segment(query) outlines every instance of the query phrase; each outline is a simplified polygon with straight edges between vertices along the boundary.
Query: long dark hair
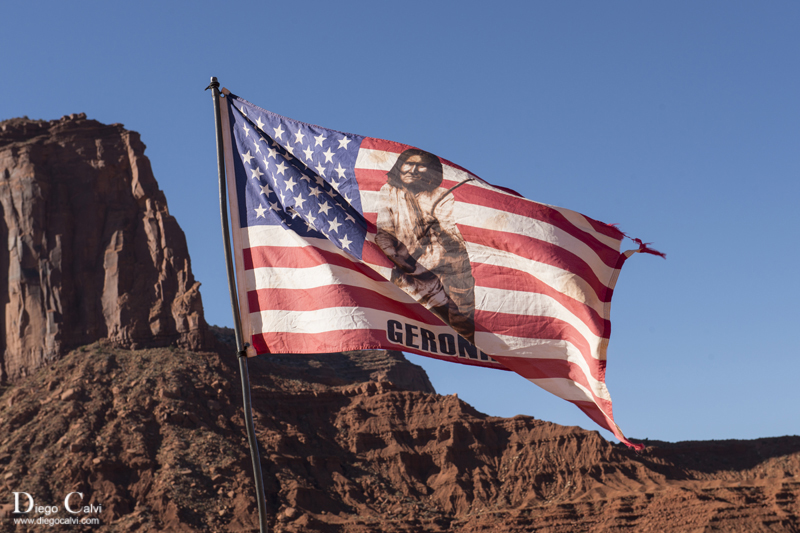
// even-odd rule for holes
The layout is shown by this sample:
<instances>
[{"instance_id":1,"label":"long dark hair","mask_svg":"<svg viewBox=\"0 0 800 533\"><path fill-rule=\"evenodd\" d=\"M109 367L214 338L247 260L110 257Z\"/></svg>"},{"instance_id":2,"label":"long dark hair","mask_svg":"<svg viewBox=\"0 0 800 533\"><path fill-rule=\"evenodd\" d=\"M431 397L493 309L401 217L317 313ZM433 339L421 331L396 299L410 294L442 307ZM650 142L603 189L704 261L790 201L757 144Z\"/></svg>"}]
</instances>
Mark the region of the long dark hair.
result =
<instances>
[{"instance_id":1,"label":"long dark hair","mask_svg":"<svg viewBox=\"0 0 800 533\"><path fill-rule=\"evenodd\" d=\"M443 169L440 159L436 156L428 152L417 149L408 149L401 153L391 170L387 174L389 184L397 188L406 188L414 193L433 191L440 186L443 180ZM400 178L401 168L411 156L420 156L422 160L421 164L427 167L427 172L423 173L419 179L413 183L408 185L402 182Z\"/></svg>"}]
</instances>

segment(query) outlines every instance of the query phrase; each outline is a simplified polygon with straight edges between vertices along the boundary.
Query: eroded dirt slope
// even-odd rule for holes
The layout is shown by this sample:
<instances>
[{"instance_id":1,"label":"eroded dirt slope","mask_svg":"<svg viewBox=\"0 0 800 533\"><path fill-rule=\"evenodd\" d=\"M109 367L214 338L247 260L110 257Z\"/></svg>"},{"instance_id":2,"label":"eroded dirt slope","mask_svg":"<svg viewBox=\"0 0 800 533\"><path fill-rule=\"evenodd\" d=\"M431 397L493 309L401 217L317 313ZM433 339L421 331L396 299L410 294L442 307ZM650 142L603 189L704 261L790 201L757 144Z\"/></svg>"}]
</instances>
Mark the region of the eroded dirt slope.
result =
<instances>
[{"instance_id":1,"label":"eroded dirt slope","mask_svg":"<svg viewBox=\"0 0 800 533\"><path fill-rule=\"evenodd\" d=\"M800 437L787 437L749 441L652 443L640 454L607 442L596 433L521 416L507 419L486 416L453 396L436 395L423 371L396 353L374 351L358 354L268 358L249 361L255 416L273 531L413 532L729 531L798 531L800 510ZM80 490L85 505L102 506L100 525L71 527L70 531L256 531L256 512L249 455L243 427L238 371L233 356L190 352L178 348L129 351L100 342L76 351L3 392L0 398L0 507L12 516L0 519L0 531L42 531L44 526L13 526L14 491L34 495L37 505L54 504L62 508L49 518L70 516L63 508L63 495Z\"/></svg>"}]
</instances>

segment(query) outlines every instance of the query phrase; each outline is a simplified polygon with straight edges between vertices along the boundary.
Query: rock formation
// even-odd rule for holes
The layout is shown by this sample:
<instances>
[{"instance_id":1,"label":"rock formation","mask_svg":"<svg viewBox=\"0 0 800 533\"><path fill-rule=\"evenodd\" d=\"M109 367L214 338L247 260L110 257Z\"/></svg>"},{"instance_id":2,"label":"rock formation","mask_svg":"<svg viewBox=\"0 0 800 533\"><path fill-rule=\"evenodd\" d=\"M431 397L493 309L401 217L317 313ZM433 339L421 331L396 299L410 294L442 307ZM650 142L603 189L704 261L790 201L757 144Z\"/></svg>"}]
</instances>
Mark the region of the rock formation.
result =
<instances>
[{"instance_id":1,"label":"rock formation","mask_svg":"<svg viewBox=\"0 0 800 533\"><path fill-rule=\"evenodd\" d=\"M668 443L650 442L641 454L605 441L597 432L562 426L524 416L505 418L485 416L454 396L441 396L427 390L423 371L397 354L376 351L363 359L354 354L288 357L268 356L249 360L255 425L259 441L271 532L414 533L477 533L671 532L722 531L797 533L800 529L800 436L736 441ZM94 532L137 531L257 531L257 512L235 358L229 348L223 356L166 348L128 351L100 342L75 351L0 393L0 531L27 531L12 527L15 491L27 491L39 505L59 505L60 511L49 518L71 518L61 504L67 492L82 492L84 505L102 506L98 524L85 528ZM381 376L385 371L404 380L409 389Z\"/></svg>"},{"instance_id":2,"label":"rock formation","mask_svg":"<svg viewBox=\"0 0 800 533\"><path fill-rule=\"evenodd\" d=\"M168 211L166 201L155 180L138 133L125 130L121 124L105 125L79 114L52 121L13 119L0 123L0 235L8 245L0 248L0 382L14 381L69 350L105 338L121 346L136 347L178 344L193 348L203 348L207 335L198 283L193 278L184 234Z\"/></svg>"}]
</instances>

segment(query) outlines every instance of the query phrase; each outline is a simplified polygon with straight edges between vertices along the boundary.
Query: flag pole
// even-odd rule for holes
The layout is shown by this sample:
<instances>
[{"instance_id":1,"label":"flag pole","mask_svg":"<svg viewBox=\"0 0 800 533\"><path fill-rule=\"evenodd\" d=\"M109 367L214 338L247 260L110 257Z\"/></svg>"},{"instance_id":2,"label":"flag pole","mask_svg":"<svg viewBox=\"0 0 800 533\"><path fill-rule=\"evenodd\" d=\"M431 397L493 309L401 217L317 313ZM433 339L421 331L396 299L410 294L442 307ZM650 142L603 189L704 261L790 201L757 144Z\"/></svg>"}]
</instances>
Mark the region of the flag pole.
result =
<instances>
[{"instance_id":1,"label":"flag pole","mask_svg":"<svg viewBox=\"0 0 800 533\"><path fill-rule=\"evenodd\" d=\"M264 486L257 440L254 427L251 404L251 395L246 353L246 347L243 341L241 322L237 300L237 295L230 241L227 207L223 139L220 108L220 85L216 77L211 77L211 83L206 89L212 89L215 117L219 186L220 212L227 271L228 283L233 314L237 354L242 384L244 418L252 462L258 507L260 532L267 533L268 529L266 505Z\"/></svg>"}]
</instances>

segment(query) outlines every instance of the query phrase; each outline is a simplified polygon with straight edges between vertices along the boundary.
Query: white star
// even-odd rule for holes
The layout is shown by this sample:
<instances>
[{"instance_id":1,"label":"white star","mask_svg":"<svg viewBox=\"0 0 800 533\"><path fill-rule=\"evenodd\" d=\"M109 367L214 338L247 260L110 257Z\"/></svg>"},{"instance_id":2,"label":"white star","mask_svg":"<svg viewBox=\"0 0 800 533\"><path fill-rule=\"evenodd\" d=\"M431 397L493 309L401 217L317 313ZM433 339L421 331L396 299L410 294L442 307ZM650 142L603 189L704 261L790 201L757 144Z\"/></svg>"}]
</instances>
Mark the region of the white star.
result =
<instances>
[{"instance_id":1,"label":"white star","mask_svg":"<svg viewBox=\"0 0 800 533\"><path fill-rule=\"evenodd\" d=\"M314 167L317 171L317 172L320 176L325 177L325 170L321 163Z\"/></svg>"},{"instance_id":2,"label":"white star","mask_svg":"<svg viewBox=\"0 0 800 533\"><path fill-rule=\"evenodd\" d=\"M294 181L293 177L286 181L285 182L285 186L287 190L289 190L293 191L293 187L297 184Z\"/></svg>"},{"instance_id":3,"label":"white star","mask_svg":"<svg viewBox=\"0 0 800 533\"><path fill-rule=\"evenodd\" d=\"M298 195L294 197L295 203L297 207L298 208L302 208L303 204L306 200L307 199L303 198L299 193Z\"/></svg>"},{"instance_id":4,"label":"white star","mask_svg":"<svg viewBox=\"0 0 800 533\"><path fill-rule=\"evenodd\" d=\"M338 182L333 179L331 179L331 185L338 191L340 183L341 182Z\"/></svg>"},{"instance_id":5,"label":"white star","mask_svg":"<svg viewBox=\"0 0 800 533\"><path fill-rule=\"evenodd\" d=\"M290 145L286 145L288 146L285 146L286 151L291 154L294 155L294 148ZM288 159L292 159L289 155L284 156Z\"/></svg>"},{"instance_id":6,"label":"white star","mask_svg":"<svg viewBox=\"0 0 800 533\"><path fill-rule=\"evenodd\" d=\"M252 176L250 176L254 179L259 179L261 175L262 176L265 175L261 171L259 167L254 167L256 168L251 169Z\"/></svg>"},{"instance_id":7,"label":"white star","mask_svg":"<svg viewBox=\"0 0 800 533\"><path fill-rule=\"evenodd\" d=\"M310 225L315 223L316 217L309 211L306 216L309 225L309 229L316 229Z\"/></svg>"},{"instance_id":8,"label":"white star","mask_svg":"<svg viewBox=\"0 0 800 533\"><path fill-rule=\"evenodd\" d=\"M347 194L344 194L343 197L347 203L351 203L351 200Z\"/></svg>"},{"instance_id":9,"label":"white star","mask_svg":"<svg viewBox=\"0 0 800 533\"><path fill-rule=\"evenodd\" d=\"M256 153L261 153L259 145L258 146L257 141L255 145Z\"/></svg>"},{"instance_id":10,"label":"white star","mask_svg":"<svg viewBox=\"0 0 800 533\"><path fill-rule=\"evenodd\" d=\"M338 223L338 217L336 217L331 221L329 222L330 228L329 226L329 231L334 232L338 232L338 227L342 224Z\"/></svg>"},{"instance_id":11,"label":"white star","mask_svg":"<svg viewBox=\"0 0 800 533\"><path fill-rule=\"evenodd\" d=\"M277 201L275 202L270 202L270 209L274 210L274 211L278 212L281 210Z\"/></svg>"},{"instance_id":12,"label":"white star","mask_svg":"<svg viewBox=\"0 0 800 533\"><path fill-rule=\"evenodd\" d=\"M349 248L352 241L351 242L346 234L344 237L340 239L340 242L343 248Z\"/></svg>"},{"instance_id":13,"label":"white star","mask_svg":"<svg viewBox=\"0 0 800 533\"><path fill-rule=\"evenodd\" d=\"M296 218L299 216L299 212L298 212L291 207L289 207L287 211L291 214L292 219Z\"/></svg>"},{"instance_id":14,"label":"white star","mask_svg":"<svg viewBox=\"0 0 800 533\"><path fill-rule=\"evenodd\" d=\"M303 151L306 156L306 159L310 161L312 160L313 151L309 144L309 146L304 150Z\"/></svg>"},{"instance_id":15,"label":"white star","mask_svg":"<svg viewBox=\"0 0 800 533\"><path fill-rule=\"evenodd\" d=\"M264 124L265 126L264 121L263 123L261 119L259 116L256 123L259 129L260 129L263 131Z\"/></svg>"},{"instance_id":16,"label":"white star","mask_svg":"<svg viewBox=\"0 0 800 533\"><path fill-rule=\"evenodd\" d=\"M285 176L285 171L288 167L282 162L278 165L277 166L277 172Z\"/></svg>"},{"instance_id":17,"label":"white star","mask_svg":"<svg viewBox=\"0 0 800 533\"><path fill-rule=\"evenodd\" d=\"M247 114L246 114L244 106L240 107L239 109L242 114L242 115L247 116Z\"/></svg>"},{"instance_id":18,"label":"white star","mask_svg":"<svg viewBox=\"0 0 800 533\"><path fill-rule=\"evenodd\" d=\"M269 186L269 184L266 184L262 186L261 190L262 194L266 195L267 197L272 192Z\"/></svg>"},{"instance_id":19,"label":"white star","mask_svg":"<svg viewBox=\"0 0 800 533\"><path fill-rule=\"evenodd\" d=\"M339 140L339 149L343 148L346 150L348 149L348 145L351 140L345 136L343 139Z\"/></svg>"},{"instance_id":20,"label":"white star","mask_svg":"<svg viewBox=\"0 0 800 533\"><path fill-rule=\"evenodd\" d=\"M314 137L315 139L315 146L322 146L322 142L328 138L326 138L321 134L319 135Z\"/></svg>"},{"instance_id":21,"label":"white star","mask_svg":"<svg viewBox=\"0 0 800 533\"><path fill-rule=\"evenodd\" d=\"M245 154L241 154L245 164L250 164L250 160L254 158L255 157L251 155L249 149L248 152Z\"/></svg>"},{"instance_id":22,"label":"white star","mask_svg":"<svg viewBox=\"0 0 800 533\"><path fill-rule=\"evenodd\" d=\"M334 154L335 153L331 152L330 147L328 147L327 151L322 154L325 156L326 160L325 162L332 162L332 158Z\"/></svg>"},{"instance_id":23,"label":"white star","mask_svg":"<svg viewBox=\"0 0 800 533\"><path fill-rule=\"evenodd\" d=\"M350 221L354 223L355 223L355 219L348 213L346 216L346 220Z\"/></svg>"},{"instance_id":24,"label":"white star","mask_svg":"<svg viewBox=\"0 0 800 533\"><path fill-rule=\"evenodd\" d=\"M248 128L246 124L244 124L243 127L246 136L249 136L250 129Z\"/></svg>"},{"instance_id":25,"label":"white star","mask_svg":"<svg viewBox=\"0 0 800 533\"><path fill-rule=\"evenodd\" d=\"M340 163L338 163L336 168L334 169L338 174L340 179L346 178L345 177L345 175L346 169L342 168Z\"/></svg>"},{"instance_id":26,"label":"white star","mask_svg":"<svg viewBox=\"0 0 800 533\"><path fill-rule=\"evenodd\" d=\"M309 183L311 182L311 180L307 175L303 174L301 176L301 180L305 181Z\"/></svg>"},{"instance_id":27,"label":"white star","mask_svg":"<svg viewBox=\"0 0 800 533\"><path fill-rule=\"evenodd\" d=\"M303 137L305 136L300 129L295 133L296 141L295 139L295 144L302 144Z\"/></svg>"},{"instance_id":28,"label":"white star","mask_svg":"<svg viewBox=\"0 0 800 533\"><path fill-rule=\"evenodd\" d=\"M316 199L322 193L321 189L317 187L314 187L310 189L310 195L314 196Z\"/></svg>"},{"instance_id":29,"label":"white star","mask_svg":"<svg viewBox=\"0 0 800 533\"><path fill-rule=\"evenodd\" d=\"M316 229L310 221L306 221L306 224L309 231L315 231Z\"/></svg>"},{"instance_id":30,"label":"white star","mask_svg":"<svg viewBox=\"0 0 800 533\"><path fill-rule=\"evenodd\" d=\"M253 210L257 213L257 218L266 218L264 214L265 210L267 209L260 205L258 207Z\"/></svg>"},{"instance_id":31,"label":"white star","mask_svg":"<svg viewBox=\"0 0 800 533\"><path fill-rule=\"evenodd\" d=\"M269 147L268 150L268 156L273 158L277 159L277 149L276 151L273 147Z\"/></svg>"},{"instance_id":32,"label":"white star","mask_svg":"<svg viewBox=\"0 0 800 533\"><path fill-rule=\"evenodd\" d=\"M262 160L264 164L267 169L269 168L269 163L266 156L265 155L262 159Z\"/></svg>"},{"instance_id":33,"label":"white star","mask_svg":"<svg viewBox=\"0 0 800 533\"><path fill-rule=\"evenodd\" d=\"M322 202L319 206L319 210L327 216L328 212L331 208L332 207L327 204L327 202Z\"/></svg>"},{"instance_id":34,"label":"white star","mask_svg":"<svg viewBox=\"0 0 800 533\"><path fill-rule=\"evenodd\" d=\"M283 128L282 130L282 125L278 124L280 125L276 128L274 128L275 138L281 139L284 132Z\"/></svg>"}]
</instances>

